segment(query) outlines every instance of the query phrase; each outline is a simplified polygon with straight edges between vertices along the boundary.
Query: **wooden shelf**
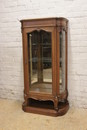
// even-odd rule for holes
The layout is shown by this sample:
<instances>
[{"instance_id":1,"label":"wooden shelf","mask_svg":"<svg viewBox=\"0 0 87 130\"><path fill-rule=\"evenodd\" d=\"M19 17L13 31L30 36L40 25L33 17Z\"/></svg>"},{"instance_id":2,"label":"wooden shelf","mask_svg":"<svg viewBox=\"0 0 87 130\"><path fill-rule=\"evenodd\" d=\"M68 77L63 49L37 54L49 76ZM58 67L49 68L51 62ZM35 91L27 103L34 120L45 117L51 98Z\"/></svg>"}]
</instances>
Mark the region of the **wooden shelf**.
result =
<instances>
[{"instance_id":1,"label":"wooden shelf","mask_svg":"<svg viewBox=\"0 0 87 130\"><path fill-rule=\"evenodd\" d=\"M32 86L31 84L30 91L33 91L43 93L52 93L52 84L50 83L34 83Z\"/></svg>"}]
</instances>

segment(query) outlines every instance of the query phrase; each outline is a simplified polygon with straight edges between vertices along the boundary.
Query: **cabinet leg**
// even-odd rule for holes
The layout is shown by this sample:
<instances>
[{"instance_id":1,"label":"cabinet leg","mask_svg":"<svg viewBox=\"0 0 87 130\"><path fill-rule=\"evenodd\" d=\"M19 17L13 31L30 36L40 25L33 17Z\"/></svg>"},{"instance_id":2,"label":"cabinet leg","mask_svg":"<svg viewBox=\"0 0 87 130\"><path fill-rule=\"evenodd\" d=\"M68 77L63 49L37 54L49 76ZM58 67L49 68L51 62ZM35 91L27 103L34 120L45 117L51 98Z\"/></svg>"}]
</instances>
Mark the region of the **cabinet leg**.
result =
<instances>
[{"instance_id":1,"label":"cabinet leg","mask_svg":"<svg viewBox=\"0 0 87 130\"><path fill-rule=\"evenodd\" d=\"M24 103L27 107L28 104L28 99L26 94L24 94L24 101L25 99Z\"/></svg>"},{"instance_id":2,"label":"cabinet leg","mask_svg":"<svg viewBox=\"0 0 87 130\"><path fill-rule=\"evenodd\" d=\"M54 102L54 109L57 110L58 110L58 97L55 97Z\"/></svg>"}]
</instances>

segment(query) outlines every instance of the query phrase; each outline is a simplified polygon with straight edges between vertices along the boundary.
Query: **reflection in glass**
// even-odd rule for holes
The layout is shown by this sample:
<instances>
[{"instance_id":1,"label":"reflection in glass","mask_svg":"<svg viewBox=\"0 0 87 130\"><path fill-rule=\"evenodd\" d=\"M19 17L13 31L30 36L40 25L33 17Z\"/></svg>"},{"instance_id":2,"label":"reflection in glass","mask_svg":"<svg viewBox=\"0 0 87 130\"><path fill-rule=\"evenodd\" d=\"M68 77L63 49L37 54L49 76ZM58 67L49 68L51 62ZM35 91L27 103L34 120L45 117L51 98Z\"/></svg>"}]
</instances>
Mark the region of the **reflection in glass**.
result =
<instances>
[{"instance_id":1,"label":"reflection in glass","mask_svg":"<svg viewBox=\"0 0 87 130\"><path fill-rule=\"evenodd\" d=\"M41 92L53 93L52 92L52 54L51 49L52 51L51 38L51 33L45 32L47 31L34 31L31 33L29 33L27 34L28 38L28 47L29 63L29 81L30 91Z\"/></svg>"},{"instance_id":2,"label":"reflection in glass","mask_svg":"<svg viewBox=\"0 0 87 130\"><path fill-rule=\"evenodd\" d=\"M60 32L60 75L59 73L60 77L59 81L60 85L60 92L64 92L65 90L65 31L61 31L63 32Z\"/></svg>"}]
</instances>

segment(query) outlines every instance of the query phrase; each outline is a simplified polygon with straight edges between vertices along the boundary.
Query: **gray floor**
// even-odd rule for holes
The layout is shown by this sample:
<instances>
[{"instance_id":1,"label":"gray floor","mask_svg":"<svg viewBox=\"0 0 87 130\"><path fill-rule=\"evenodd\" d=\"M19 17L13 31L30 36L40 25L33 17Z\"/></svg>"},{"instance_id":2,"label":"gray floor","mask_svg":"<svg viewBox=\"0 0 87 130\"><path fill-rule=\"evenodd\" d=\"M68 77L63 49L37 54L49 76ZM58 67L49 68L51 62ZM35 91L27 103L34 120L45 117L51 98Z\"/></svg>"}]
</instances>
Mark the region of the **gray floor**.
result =
<instances>
[{"instance_id":1,"label":"gray floor","mask_svg":"<svg viewBox=\"0 0 87 130\"><path fill-rule=\"evenodd\" d=\"M10 100L0 99L0 130L87 130L87 109L82 109L70 108L67 114L61 117L54 117L46 116L35 114L26 113L22 111L21 106L22 103L18 101L12 100Z\"/></svg>"}]
</instances>

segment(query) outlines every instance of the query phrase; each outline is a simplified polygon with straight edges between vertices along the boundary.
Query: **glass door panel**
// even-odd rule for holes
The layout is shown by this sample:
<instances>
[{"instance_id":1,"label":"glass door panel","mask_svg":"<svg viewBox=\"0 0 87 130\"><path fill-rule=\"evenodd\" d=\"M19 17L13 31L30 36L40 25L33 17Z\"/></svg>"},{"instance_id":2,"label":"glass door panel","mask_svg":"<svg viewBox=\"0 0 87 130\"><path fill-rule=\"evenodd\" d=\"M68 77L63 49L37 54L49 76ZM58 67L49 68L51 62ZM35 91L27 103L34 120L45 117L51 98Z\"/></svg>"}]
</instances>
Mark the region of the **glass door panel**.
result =
<instances>
[{"instance_id":1,"label":"glass door panel","mask_svg":"<svg viewBox=\"0 0 87 130\"><path fill-rule=\"evenodd\" d=\"M52 93L52 47L51 34L50 32L46 32L46 31L41 30L39 31L34 31L30 33L27 34L28 40L28 47L29 63L29 90L32 91L39 92Z\"/></svg>"},{"instance_id":2,"label":"glass door panel","mask_svg":"<svg viewBox=\"0 0 87 130\"><path fill-rule=\"evenodd\" d=\"M51 53L52 48L50 47L52 47L51 42L51 33L48 33L44 31L42 31L42 36L41 34L42 38L42 53L43 57L42 55L43 59L43 82L53 83L52 82L52 51Z\"/></svg>"},{"instance_id":3,"label":"glass door panel","mask_svg":"<svg viewBox=\"0 0 87 130\"><path fill-rule=\"evenodd\" d=\"M60 65L59 76L60 78L59 79L60 91L61 93L65 91L65 56L66 58L65 47L66 47L65 44L65 31L61 31L59 34L60 40L60 56L59 60L60 58L59 65Z\"/></svg>"}]
</instances>

